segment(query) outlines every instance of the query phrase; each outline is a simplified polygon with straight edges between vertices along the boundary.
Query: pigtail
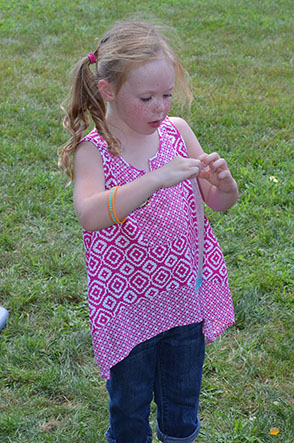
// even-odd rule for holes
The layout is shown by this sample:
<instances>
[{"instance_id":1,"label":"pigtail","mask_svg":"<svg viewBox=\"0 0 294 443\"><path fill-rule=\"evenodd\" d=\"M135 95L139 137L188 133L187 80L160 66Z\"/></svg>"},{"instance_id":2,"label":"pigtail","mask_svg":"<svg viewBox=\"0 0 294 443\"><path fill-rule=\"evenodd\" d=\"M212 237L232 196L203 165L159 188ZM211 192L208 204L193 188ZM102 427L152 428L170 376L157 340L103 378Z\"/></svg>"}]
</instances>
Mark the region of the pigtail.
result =
<instances>
[{"instance_id":1,"label":"pigtail","mask_svg":"<svg viewBox=\"0 0 294 443\"><path fill-rule=\"evenodd\" d=\"M106 107L98 88L99 79L105 79L113 85L117 94L126 79L127 75L134 67L142 65L147 62L165 57L173 64L176 75L176 85L175 92L179 102L191 104L192 100L192 94L188 78L174 50L169 42L169 38L162 36L160 26L151 26L147 23L131 21L129 22L117 22L113 28L105 34L94 54L91 53L80 62L75 70L72 87L67 101L68 107L64 102L62 108L66 114L63 123L65 128L71 135L70 141L59 151L59 166L73 181L73 169L71 159L86 130L90 126L90 116L99 134L107 143L109 152L115 155L120 154L120 145L118 140L113 137L106 124ZM173 32L164 32L164 34L174 36ZM96 70L92 71L91 64L95 64Z\"/></svg>"},{"instance_id":2,"label":"pigtail","mask_svg":"<svg viewBox=\"0 0 294 443\"><path fill-rule=\"evenodd\" d=\"M72 157L85 132L90 124L90 116L91 116L99 134L104 138L108 145L111 152L118 154L118 142L111 134L107 126L105 118L106 113L106 109L104 101L100 93L97 85L98 81L97 76L90 68L91 63L88 56L79 62L75 69L72 87L69 96L63 103L61 107L66 114L63 123L64 128L71 134L71 138L65 146L59 151L59 167L73 180L73 174Z\"/></svg>"}]
</instances>

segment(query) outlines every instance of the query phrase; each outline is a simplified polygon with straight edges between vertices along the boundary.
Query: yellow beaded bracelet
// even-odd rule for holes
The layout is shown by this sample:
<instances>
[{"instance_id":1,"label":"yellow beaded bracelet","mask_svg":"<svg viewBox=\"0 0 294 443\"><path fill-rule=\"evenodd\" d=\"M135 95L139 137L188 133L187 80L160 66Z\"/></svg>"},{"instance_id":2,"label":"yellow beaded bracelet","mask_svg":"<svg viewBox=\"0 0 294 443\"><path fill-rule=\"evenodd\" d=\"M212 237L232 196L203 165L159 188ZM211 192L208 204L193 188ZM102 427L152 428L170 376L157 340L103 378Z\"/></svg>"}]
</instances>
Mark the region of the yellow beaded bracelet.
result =
<instances>
[{"instance_id":1,"label":"yellow beaded bracelet","mask_svg":"<svg viewBox=\"0 0 294 443\"><path fill-rule=\"evenodd\" d=\"M123 224L127 217L121 220L119 220L116 214L114 202L115 195L119 187L120 186L116 186L112 188L111 187L108 197L108 210L111 220L115 223Z\"/></svg>"}]
</instances>

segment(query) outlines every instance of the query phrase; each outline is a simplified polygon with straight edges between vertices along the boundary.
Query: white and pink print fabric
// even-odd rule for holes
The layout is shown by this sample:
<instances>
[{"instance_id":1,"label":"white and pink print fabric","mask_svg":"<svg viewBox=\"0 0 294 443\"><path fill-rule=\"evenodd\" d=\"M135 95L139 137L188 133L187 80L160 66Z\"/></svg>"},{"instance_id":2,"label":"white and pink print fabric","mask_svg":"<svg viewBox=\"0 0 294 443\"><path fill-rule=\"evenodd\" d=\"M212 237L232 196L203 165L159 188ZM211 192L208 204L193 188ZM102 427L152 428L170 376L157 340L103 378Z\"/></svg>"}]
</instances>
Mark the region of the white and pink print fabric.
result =
<instances>
[{"instance_id":1,"label":"white and pink print fabric","mask_svg":"<svg viewBox=\"0 0 294 443\"><path fill-rule=\"evenodd\" d=\"M196 206L196 201L191 182L187 180L171 188L161 189L154 193L146 205L130 214L122 225L117 224L102 230L91 232L83 230L87 269L90 323L94 352L102 378L110 378L110 368L127 356L136 345L164 331L177 326L203 321L203 329L207 342L211 342L229 326L234 323L234 313L224 258L206 216L204 226L204 241L202 283L199 289L195 290L198 273L200 236L198 215L201 211ZM115 156L109 153L106 143L94 128L83 140L91 141L99 150L103 161L106 189L132 181L146 173L129 164L120 156ZM175 127L167 117L158 130L160 141L160 147L155 157L149 160L150 170L159 168L177 156L188 156L183 139Z\"/></svg>"}]
</instances>

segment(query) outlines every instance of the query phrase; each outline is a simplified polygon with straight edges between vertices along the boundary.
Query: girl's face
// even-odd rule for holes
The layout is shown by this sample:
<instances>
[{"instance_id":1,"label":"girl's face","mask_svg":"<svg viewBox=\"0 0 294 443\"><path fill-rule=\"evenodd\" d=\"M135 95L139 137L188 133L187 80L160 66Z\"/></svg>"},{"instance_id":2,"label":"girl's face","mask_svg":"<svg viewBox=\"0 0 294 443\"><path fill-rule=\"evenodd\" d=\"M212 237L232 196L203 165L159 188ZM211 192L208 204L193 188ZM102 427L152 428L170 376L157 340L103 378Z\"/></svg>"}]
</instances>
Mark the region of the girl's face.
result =
<instances>
[{"instance_id":1,"label":"girl's face","mask_svg":"<svg viewBox=\"0 0 294 443\"><path fill-rule=\"evenodd\" d=\"M172 97L172 93L175 83L175 72L173 66L169 60L165 59L159 59L147 63L129 72L126 80L111 103L111 116L111 122L125 131L137 133L143 135L149 135L156 131L168 113L171 105Z\"/></svg>"}]
</instances>

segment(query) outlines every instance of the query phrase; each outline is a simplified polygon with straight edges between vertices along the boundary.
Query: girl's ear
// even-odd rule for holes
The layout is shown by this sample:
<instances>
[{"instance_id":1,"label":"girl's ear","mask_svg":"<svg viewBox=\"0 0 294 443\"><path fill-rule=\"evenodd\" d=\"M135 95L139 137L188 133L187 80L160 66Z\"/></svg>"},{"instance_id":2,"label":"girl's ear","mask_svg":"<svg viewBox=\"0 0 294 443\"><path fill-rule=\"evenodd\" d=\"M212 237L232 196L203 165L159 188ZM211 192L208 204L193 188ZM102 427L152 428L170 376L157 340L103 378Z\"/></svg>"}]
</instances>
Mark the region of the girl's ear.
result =
<instances>
[{"instance_id":1,"label":"girl's ear","mask_svg":"<svg viewBox=\"0 0 294 443\"><path fill-rule=\"evenodd\" d=\"M114 100L115 99L115 95L113 86L112 85L109 81L105 79L102 79L98 81L98 88L100 93L102 97L106 102L110 102Z\"/></svg>"}]
</instances>

